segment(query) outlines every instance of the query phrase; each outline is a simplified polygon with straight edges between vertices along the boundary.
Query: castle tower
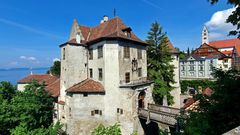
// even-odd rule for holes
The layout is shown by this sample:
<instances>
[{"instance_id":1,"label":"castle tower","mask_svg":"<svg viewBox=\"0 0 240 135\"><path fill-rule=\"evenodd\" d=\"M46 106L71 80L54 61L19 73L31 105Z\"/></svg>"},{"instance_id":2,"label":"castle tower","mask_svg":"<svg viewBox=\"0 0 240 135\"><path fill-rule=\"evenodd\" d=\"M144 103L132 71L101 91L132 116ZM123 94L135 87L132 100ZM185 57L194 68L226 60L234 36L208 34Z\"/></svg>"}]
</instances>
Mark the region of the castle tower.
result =
<instances>
[{"instance_id":1,"label":"castle tower","mask_svg":"<svg viewBox=\"0 0 240 135\"><path fill-rule=\"evenodd\" d=\"M207 45L209 42L209 36L208 38L209 34L208 30L206 26L204 26L202 32L202 44L206 43Z\"/></svg>"}]
</instances>

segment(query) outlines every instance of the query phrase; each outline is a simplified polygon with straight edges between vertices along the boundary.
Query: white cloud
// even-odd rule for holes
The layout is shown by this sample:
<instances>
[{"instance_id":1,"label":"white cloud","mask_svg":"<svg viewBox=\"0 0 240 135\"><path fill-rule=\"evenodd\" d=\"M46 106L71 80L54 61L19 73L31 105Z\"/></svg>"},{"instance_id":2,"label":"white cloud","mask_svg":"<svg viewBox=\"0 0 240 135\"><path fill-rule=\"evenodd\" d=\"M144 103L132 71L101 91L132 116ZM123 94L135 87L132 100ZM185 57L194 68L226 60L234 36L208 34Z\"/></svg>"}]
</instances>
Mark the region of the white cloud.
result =
<instances>
[{"instance_id":1,"label":"white cloud","mask_svg":"<svg viewBox=\"0 0 240 135\"><path fill-rule=\"evenodd\" d=\"M18 58L25 60L32 61L36 61L37 59L36 58L32 56L28 57L26 56L21 56Z\"/></svg>"},{"instance_id":2,"label":"white cloud","mask_svg":"<svg viewBox=\"0 0 240 135\"><path fill-rule=\"evenodd\" d=\"M26 56L20 56L20 59L26 59Z\"/></svg>"},{"instance_id":3,"label":"white cloud","mask_svg":"<svg viewBox=\"0 0 240 135\"><path fill-rule=\"evenodd\" d=\"M209 38L212 39L218 39L223 37L227 35L222 34L224 33L211 32L210 34L209 32Z\"/></svg>"},{"instance_id":4,"label":"white cloud","mask_svg":"<svg viewBox=\"0 0 240 135\"><path fill-rule=\"evenodd\" d=\"M55 58L54 57L53 62L57 61L61 61L60 60L59 58Z\"/></svg>"},{"instance_id":5,"label":"white cloud","mask_svg":"<svg viewBox=\"0 0 240 135\"><path fill-rule=\"evenodd\" d=\"M229 32L230 31L235 29L235 27L230 23L226 23L226 20L231 13L232 15L232 13L235 9L236 8L232 8L228 9L220 11L215 12L212 16L210 20L205 23L205 24L209 30L210 31L209 36L210 40L218 39L223 38L227 38L227 36Z\"/></svg>"},{"instance_id":6,"label":"white cloud","mask_svg":"<svg viewBox=\"0 0 240 135\"><path fill-rule=\"evenodd\" d=\"M34 57L29 57L28 60L36 61L35 60L37 59Z\"/></svg>"}]
</instances>

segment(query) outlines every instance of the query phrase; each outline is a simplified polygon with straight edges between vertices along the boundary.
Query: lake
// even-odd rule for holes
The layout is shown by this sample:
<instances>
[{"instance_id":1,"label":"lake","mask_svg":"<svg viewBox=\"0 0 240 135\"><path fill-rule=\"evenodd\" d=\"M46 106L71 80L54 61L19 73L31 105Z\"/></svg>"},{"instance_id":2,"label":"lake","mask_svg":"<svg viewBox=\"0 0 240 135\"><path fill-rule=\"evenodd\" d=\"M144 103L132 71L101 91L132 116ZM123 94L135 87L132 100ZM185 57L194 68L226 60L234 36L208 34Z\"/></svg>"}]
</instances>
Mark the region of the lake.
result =
<instances>
[{"instance_id":1,"label":"lake","mask_svg":"<svg viewBox=\"0 0 240 135\"><path fill-rule=\"evenodd\" d=\"M16 68L12 69L0 69L0 81L8 81L12 83L14 85L16 85L18 80L19 80L29 75L30 75L31 71L32 71L33 74L46 74L46 73L49 68L36 68L31 70L28 68Z\"/></svg>"}]
</instances>

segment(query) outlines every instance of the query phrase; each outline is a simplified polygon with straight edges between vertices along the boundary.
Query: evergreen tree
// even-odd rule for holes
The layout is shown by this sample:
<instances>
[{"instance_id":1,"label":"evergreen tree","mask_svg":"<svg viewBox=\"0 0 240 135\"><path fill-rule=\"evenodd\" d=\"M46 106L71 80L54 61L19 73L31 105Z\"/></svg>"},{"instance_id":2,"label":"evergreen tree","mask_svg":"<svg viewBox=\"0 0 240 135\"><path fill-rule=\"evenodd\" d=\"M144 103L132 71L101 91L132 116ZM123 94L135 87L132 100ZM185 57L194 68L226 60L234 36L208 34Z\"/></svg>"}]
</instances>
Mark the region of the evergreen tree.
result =
<instances>
[{"instance_id":1,"label":"evergreen tree","mask_svg":"<svg viewBox=\"0 0 240 135\"><path fill-rule=\"evenodd\" d=\"M187 56L190 56L190 50L188 46L187 52Z\"/></svg>"},{"instance_id":2,"label":"evergreen tree","mask_svg":"<svg viewBox=\"0 0 240 135\"><path fill-rule=\"evenodd\" d=\"M153 98L157 104L162 104L163 98L165 96L167 97L168 103L169 105L174 103L173 102L173 98L170 93L170 92L173 88L170 83L174 83L174 78L173 80L174 74L173 75L174 70L174 66L169 63L173 60L172 59L171 54L168 46L168 42L169 42L165 32L163 32L162 28L158 22L154 22L151 27L150 32L148 32L148 38L146 41L149 45L147 49L148 57L148 75L149 79L153 80L154 82Z\"/></svg>"}]
</instances>

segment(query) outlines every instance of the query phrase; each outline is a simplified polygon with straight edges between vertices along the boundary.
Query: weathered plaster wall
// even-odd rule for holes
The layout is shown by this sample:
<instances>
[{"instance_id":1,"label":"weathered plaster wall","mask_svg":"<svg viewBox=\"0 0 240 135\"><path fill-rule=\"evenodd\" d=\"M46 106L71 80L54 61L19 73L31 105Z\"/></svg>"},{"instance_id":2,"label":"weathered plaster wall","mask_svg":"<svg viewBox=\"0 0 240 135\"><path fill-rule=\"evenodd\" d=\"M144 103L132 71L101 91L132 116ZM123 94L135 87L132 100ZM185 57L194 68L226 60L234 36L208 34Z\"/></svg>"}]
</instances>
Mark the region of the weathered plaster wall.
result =
<instances>
[{"instance_id":1,"label":"weathered plaster wall","mask_svg":"<svg viewBox=\"0 0 240 135\"><path fill-rule=\"evenodd\" d=\"M123 81L125 80L125 74L126 72L130 72L130 80L132 81L139 80L138 73L137 71L132 71L132 60L135 58L137 60L138 64L138 68L142 68L142 77L147 77L147 62L146 47L144 46L134 44L130 43L123 42L119 42L120 46L119 47L119 68L120 80ZM130 48L130 58L124 58L124 46L129 46ZM137 54L137 50L138 48L142 50L142 59L138 59Z\"/></svg>"},{"instance_id":2,"label":"weathered plaster wall","mask_svg":"<svg viewBox=\"0 0 240 135\"><path fill-rule=\"evenodd\" d=\"M180 80L179 75L179 59L178 54L173 54L172 56L173 60L172 60L171 64L174 65L174 79L175 83L174 84L170 84L175 88L171 91L171 95L175 98L173 99L174 101L174 105L173 103L172 107L179 108L180 108L180 96L181 92L179 80Z\"/></svg>"},{"instance_id":3,"label":"weathered plaster wall","mask_svg":"<svg viewBox=\"0 0 240 135\"><path fill-rule=\"evenodd\" d=\"M65 95L65 90L77 83L81 82L82 81L87 78L87 50L85 47L81 46L65 45L67 46L62 47L61 50L61 71L60 90L61 94L60 99L61 100L65 101L64 97ZM65 61L63 58L63 48L65 48Z\"/></svg>"}]
</instances>

